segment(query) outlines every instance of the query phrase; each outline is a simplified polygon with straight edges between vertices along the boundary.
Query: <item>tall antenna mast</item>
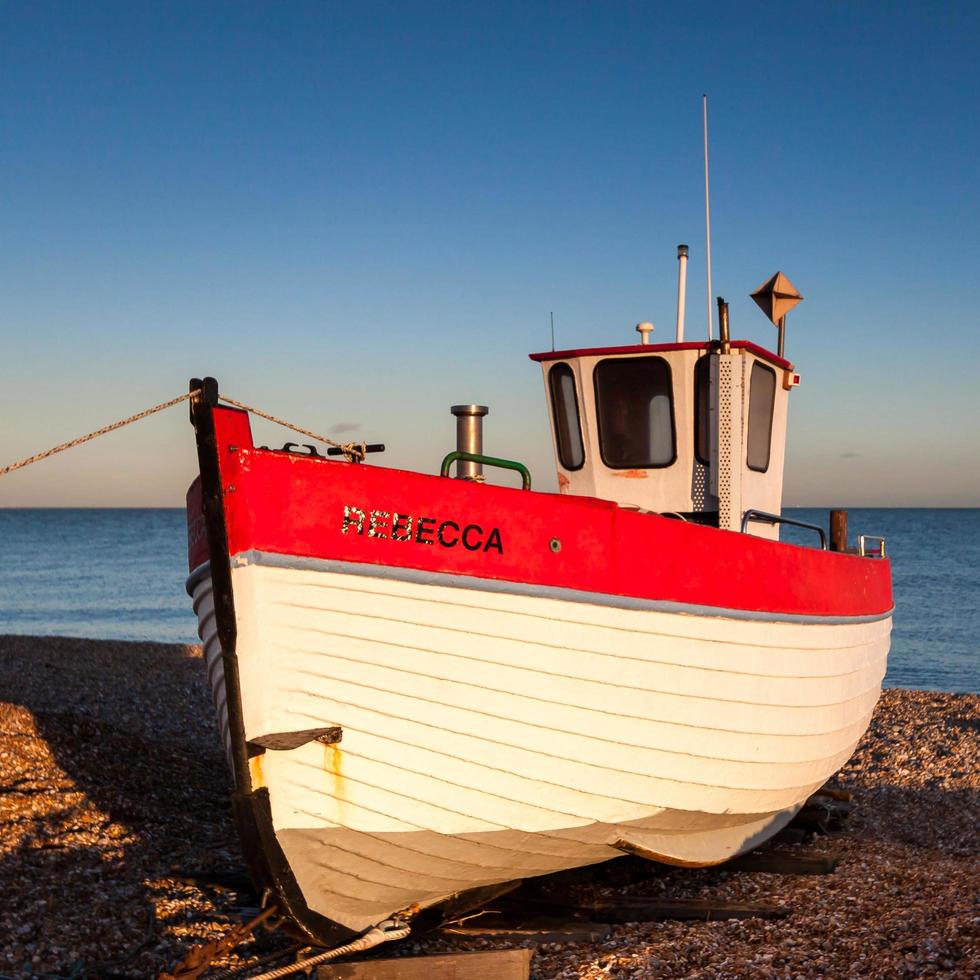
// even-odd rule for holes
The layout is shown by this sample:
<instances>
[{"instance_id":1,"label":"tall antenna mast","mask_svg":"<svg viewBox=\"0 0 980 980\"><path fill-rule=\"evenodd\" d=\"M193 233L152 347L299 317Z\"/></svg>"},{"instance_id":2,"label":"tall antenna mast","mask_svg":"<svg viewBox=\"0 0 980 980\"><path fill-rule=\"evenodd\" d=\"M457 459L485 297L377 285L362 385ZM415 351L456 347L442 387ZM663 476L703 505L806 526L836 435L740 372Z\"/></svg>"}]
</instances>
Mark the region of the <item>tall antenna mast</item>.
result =
<instances>
[{"instance_id":1,"label":"tall antenna mast","mask_svg":"<svg viewBox=\"0 0 980 980\"><path fill-rule=\"evenodd\" d=\"M707 95L703 94L704 159L705 187L706 246L707 298L708 341L712 341L713 333L711 265L711 246L708 167L708 132Z\"/></svg>"},{"instance_id":2,"label":"tall antenna mast","mask_svg":"<svg viewBox=\"0 0 980 980\"><path fill-rule=\"evenodd\" d=\"M554 320L554 316L553 312L550 313L551 325L551 333L552 351L556 350L555 349L555 339Z\"/></svg>"}]
</instances>

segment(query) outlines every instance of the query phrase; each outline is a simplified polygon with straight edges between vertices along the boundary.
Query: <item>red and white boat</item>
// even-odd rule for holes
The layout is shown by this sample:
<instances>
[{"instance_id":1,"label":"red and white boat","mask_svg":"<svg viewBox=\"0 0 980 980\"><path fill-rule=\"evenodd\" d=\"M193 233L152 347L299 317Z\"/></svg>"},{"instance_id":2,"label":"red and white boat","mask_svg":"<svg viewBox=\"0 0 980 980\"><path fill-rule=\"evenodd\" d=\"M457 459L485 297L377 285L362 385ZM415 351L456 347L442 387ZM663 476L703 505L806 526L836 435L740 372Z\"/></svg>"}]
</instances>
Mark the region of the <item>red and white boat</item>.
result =
<instances>
[{"instance_id":1,"label":"red and white boat","mask_svg":"<svg viewBox=\"0 0 980 980\"><path fill-rule=\"evenodd\" d=\"M312 940L340 942L403 909L420 907L428 921L492 894L507 882L634 853L675 865L710 866L752 848L787 824L808 796L846 762L871 718L885 670L892 611L890 571L882 541L876 556L827 550L822 530L811 548L778 541L788 398L799 376L785 358L724 336L721 343L648 344L532 354L543 370L561 493L493 486L472 478L482 465L507 462L463 453L463 478L421 473L254 446L247 412L219 404L216 382L207 378L193 407L202 475L188 491L190 580L222 735L235 780L235 811L251 872L275 904ZM478 406L457 409L465 449L478 450Z\"/></svg>"}]
</instances>

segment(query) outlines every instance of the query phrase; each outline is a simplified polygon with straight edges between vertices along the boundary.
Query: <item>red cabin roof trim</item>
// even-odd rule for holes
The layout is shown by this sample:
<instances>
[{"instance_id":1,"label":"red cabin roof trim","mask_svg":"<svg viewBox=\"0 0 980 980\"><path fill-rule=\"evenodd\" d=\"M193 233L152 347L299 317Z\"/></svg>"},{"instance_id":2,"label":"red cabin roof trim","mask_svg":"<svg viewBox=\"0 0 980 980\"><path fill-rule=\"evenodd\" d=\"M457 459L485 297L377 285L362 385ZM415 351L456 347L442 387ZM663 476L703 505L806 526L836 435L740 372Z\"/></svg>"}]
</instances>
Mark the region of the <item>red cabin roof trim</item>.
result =
<instances>
[{"instance_id":1,"label":"red cabin roof trim","mask_svg":"<svg viewBox=\"0 0 980 980\"><path fill-rule=\"evenodd\" d=\"M530 359L540 362L570 359L587 356L630 355L668 352L686 350L708 350L711 345L706 342L684 342L680 343L654 344L582 349L573 349L529 354ZM793 370L794 364L754 343L742 340L731 341L731 348L744 349L777 367L787 370Z\"/></svg>"}]
</instances>

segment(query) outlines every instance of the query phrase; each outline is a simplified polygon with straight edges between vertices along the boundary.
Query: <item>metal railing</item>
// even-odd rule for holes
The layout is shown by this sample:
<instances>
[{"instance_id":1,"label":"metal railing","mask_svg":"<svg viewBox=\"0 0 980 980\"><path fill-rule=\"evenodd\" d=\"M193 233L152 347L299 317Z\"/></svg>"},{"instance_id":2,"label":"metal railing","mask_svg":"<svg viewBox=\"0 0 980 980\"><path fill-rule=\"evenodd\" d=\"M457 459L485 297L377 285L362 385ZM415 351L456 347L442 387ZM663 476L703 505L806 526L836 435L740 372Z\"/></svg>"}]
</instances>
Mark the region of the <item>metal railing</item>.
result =
<instances>
[{"instance_id":1,"label":"metal railing","mask_svg":"<svg viewBox=\"0 0 980 980\"><path fill-rule=\"evenodd\" d=\"M825 530L818 525L783 516L757 510L750 509L744 512L741 524L741 532L745 533L750 522L764 523L770 525L787 524L816 532L819 536L821 550L827 550L827 542Z\"/></svg>"},{"instance_id":2,"label":"metal railing","mask_svg":"<svg viewBox=\"0 0 980 980\"><path fill-rule=\"evenodd\" d=\"M510 460L478 454L459 451L450 452L443 460L440 469L440 476L448 477L451 464L457 461L478 463L484 465L513 470L521 474L523 490L531 490L531 474L525 465L518 462Z\"/></svg>"},{"instance_id":3,"label":"metal railing","mask_svg":"<svg viewBox=\"0 0 980 980\"><path fill-rule=\"evenodd\" d=\"M867 557L886 558L886 549L885 540L882 536L868 535L858 535L858 551L860 556ZM876 546L869 547L868 542L875 542Z\"/></svg>"}]
</instances>

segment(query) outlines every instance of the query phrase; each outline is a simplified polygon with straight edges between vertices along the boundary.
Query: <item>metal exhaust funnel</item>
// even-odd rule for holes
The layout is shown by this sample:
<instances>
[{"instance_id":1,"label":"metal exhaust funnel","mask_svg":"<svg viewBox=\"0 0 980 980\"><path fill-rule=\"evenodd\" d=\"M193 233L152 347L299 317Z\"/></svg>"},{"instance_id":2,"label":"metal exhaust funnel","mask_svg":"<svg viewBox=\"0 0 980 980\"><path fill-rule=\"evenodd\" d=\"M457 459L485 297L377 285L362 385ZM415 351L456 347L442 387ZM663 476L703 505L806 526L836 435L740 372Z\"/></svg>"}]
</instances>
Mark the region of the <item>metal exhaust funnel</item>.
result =
<instances>
[{"instance_id":1,"label":"metal exhaust funnel","mask_svg":"<svg viewBox=\"0 0 980 980\"><path fill-rule=\"evenodd\" d=\"M489 413L489 407L480 405L471 404L467 405L453 405L450 412L456 417L457 451L479 455L483 455L483 417ZM483 475L482 464L468 461L458 461L456 477L460 479L481 479Z\"/></svg>"}]
</instances>

